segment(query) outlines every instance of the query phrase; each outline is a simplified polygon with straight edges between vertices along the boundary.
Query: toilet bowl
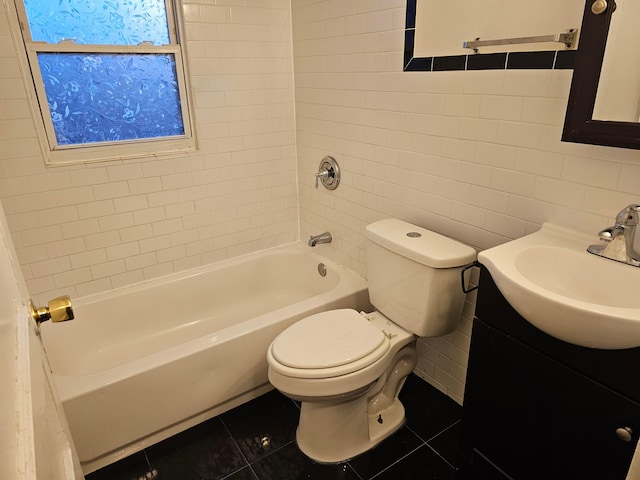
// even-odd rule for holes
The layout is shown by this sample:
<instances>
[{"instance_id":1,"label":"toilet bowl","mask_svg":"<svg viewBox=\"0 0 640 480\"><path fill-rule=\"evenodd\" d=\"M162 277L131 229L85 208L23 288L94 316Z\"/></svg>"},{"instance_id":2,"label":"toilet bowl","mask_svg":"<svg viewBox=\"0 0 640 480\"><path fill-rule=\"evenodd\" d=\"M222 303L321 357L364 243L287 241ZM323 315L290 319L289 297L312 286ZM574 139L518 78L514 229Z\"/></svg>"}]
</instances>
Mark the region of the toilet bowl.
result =
<instances>
[{"instance_id":1,"label":"toilet bowl","mask_svg":"<svg viewBox=\"0 0 640 480\"><path fill-rule=\"evenodd\" d=\"M282 393L302 403L300 421L296 435L299 448L314 460L327 463L342 461L364 452L404 424L404 409L397 396L406 377L414 369L417 359L414 335L391 322L379 312L367 314L348 309L342 309L315 314L296 323L273 342L268 350L269 380ZM325 348L331 344L335 348Z\"/></svg>"},{"instance_id":2,"label":"toilet bowl","mask_svg":"<svg viewBox=\"0 0 640 480\"><path fill-rule=\"evenodd\" d=\"M417 361L416 344L417 335L428 336L443 335L452 331L458 322L464 298L460 283L462 267L475 259L475 250L465 245L398 219L387 219L367 226L365 233L367 240L367 268L371 303L378 309L371 313L342 309L323 312L304 318L282 332L271 344L267 354L269 380L280 392L301 403L300 419L296 434L298 445L302 452L317 462L330 463L344 461L370 449L403 425L405 414L398 396L406 378L413 370Z\"/></svg>"}]
</instances>

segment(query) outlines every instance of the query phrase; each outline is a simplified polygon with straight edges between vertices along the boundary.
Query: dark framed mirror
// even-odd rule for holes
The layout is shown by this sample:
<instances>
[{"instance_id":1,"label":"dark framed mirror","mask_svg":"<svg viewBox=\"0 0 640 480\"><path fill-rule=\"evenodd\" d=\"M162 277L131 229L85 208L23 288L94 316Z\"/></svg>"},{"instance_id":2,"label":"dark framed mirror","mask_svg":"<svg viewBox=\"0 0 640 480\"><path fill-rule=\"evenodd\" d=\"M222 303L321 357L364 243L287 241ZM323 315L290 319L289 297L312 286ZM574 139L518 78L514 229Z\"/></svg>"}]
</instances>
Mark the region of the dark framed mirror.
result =
<instances>
[{"instance_id":1,"label":"dark framed mirror","mask_svg":"<svg viewBox=\"0 0 640 480\"><path fill-rule=\"evenodd\" d=\"M479 48L463 47L463 40L473 40L481 31L485 31L485 40L508 37L519 37L548 36L561 30L573 31L579 26L582 16L582 0L547 0L543 3L522 5L518 2L494 0L491 5L499 7L491 11L492 22L475 22L481 16L471 14L479 9L487 9L488 5L470 0L459 0L455 2L439 2L435 0L406 0L406 9L403 70L407 72L424 71L489 70L514 69L573 69L576 52L575 46L563 46L557 40L546 44L540 40L528 45L505 45ZM435 19L436 24L447 25L457 20L461 27L455 30L446 27L447 35L443 35L437 28L430 30L434 23L429 19ZM531 14L546 16L547 22L528 21ZM463 29L465 38L455 38ZM505 32L494 32L495 25ZM461 3L475 8L460 8ZM422 14L418 15L418 7L422 8ZM514 8L519 11L516 16L513 12Z\"/></svg>"},{"instance_id":2,"label":"dark framed mirror","mask_svg":"<svg viewBox=\"0 0 640 480\"><path fill-rule=\"evenodd\" d=\"M625 19L630 16L628 11L618 8L614 0L586 0L581 30L581 35L575 62L573 78L570 92L562 137L562 141L629 148L640 149L640 117L638 119L640 86L636 81L635 88L625 89L609 83L605 84L602 79L607 78L603 69L603 64L609 69L609 63L605 61L605 54L611 55L613 44L607 45L617 25L613 21L616 15L625 15ZM610 93L625 90L629 97L623 101L635 110L630 116L611 112L602 113L598 103L616 103L598 100L600 86L602 95L605 91ZM622 57L622 64L627 71L622 74L613 71L611 76L621 79L627 76L632 65L638 62L637 55ZM622 43L633 44L633 38L621 38ZM624 6L620 0L620 7Z\"/></svg>"}]
</instances>

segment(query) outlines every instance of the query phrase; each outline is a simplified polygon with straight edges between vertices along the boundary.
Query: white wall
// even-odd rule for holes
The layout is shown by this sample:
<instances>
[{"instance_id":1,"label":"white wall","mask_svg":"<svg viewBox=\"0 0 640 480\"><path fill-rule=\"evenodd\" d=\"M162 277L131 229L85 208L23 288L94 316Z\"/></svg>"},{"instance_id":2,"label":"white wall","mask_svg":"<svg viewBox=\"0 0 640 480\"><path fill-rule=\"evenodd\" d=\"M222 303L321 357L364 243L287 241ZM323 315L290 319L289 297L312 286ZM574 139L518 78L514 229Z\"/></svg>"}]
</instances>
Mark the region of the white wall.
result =
<instances>
[{"instance_id":1,"label":"white wall","mask_svg":"<svg viewBox=\"0 0 640 480\"><path fill-rule=\"evenodd\" d=\"M21 73L19 56L9 31L14 26L11 0L0 4L0 194L30 293L41 304L62 293L75 297L101 291L298 239L298 221L291 50L290 11L289 0L226 1L188 0L183 2L200 150L194 154L146 160L117 161L72 167L45 168L42 158Z\"/></svg>"},{"instance_id":2,"label":"white wall","mask_svg":"<svg viewBox=\"0 0 640 480\"><path fill-rule=\"evenodd\" d=\"M324 252L360 273L365 273L363 228L366 223L389 216L405 219L483 249L535 231L545 220L560 223L594 234L611 223L618 211L627 204L640 202L640 152L559 142L572 71L526 71L402 72L405 0L293 0L293 22L298 160L300 176L301 236L330 229L337 237L333 244L321 246ZM420 339L418 373L460 402L463 394L474 296L467 303L459 330L444 338ZM322 156L333 154L344 172L344 180L335 192L313 188L313 175Z\"/></svg>"}]
</instances>

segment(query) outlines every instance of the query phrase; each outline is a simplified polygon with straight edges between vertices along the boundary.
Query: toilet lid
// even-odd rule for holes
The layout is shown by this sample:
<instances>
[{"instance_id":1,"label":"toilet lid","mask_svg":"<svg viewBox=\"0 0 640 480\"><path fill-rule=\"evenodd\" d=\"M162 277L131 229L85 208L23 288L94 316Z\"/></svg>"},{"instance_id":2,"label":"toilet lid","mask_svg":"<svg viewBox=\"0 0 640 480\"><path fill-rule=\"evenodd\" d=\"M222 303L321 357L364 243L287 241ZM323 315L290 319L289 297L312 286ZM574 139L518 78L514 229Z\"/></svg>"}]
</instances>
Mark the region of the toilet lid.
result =
<instances>
[{"instance_id":1,"label":"toilet lid","mask_svg":"<svg viewBox=\"0 0 640 480\"><path fill-rule=\"evenodd\" d=\"M299 321L282 332L272 344L271 351L276 361L285 366L298 369L323 369L336 367L357 362L359 368L363 368L377 360L386 352L386 348L380 348L389 341L382 331L370 324L368 320L353 309L342 309L318 313ZM357 361L377 351L381 354L373 355L369 362L364 365Z\"/></svg>"}]
</instances>

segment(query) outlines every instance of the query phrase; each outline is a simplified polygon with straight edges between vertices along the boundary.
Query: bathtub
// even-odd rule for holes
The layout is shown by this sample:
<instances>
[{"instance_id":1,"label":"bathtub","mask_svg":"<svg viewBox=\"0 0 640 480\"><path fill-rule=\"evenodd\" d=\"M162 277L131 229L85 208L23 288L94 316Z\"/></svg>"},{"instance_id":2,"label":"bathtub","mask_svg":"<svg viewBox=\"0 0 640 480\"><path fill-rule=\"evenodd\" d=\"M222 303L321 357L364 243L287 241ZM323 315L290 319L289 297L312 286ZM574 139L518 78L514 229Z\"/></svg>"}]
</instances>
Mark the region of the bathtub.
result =
<instances>
[{"instance_id":1,"label":"bathtub","mask_svg":"<svg viewBox=\"0 0 640 480\"><path fill-rule=\"evenodd\" d=\"M41 335L56 385L85 474L95 470L269 391L266 356L268 345L284 329L301 318L323 310L348 307L370 311L365 279L332 262L299 242L104 293L73 299L75 320L63 323L42 323ZM326 265L326 276L319 274L319 263Z\"/></svg>"}]
</instances>

